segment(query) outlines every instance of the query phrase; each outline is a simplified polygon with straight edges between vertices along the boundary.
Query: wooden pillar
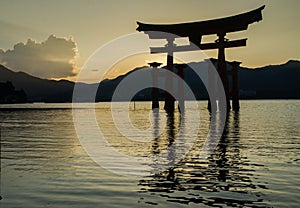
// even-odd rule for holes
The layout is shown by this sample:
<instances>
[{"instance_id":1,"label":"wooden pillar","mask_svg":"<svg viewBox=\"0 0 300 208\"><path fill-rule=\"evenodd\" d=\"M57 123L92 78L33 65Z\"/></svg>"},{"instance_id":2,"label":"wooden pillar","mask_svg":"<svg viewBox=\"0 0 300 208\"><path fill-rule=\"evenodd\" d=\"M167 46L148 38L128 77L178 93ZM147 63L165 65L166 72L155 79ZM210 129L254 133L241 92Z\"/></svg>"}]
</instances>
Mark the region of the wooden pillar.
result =
<instances>
[{"instance_id":1,"label":"wooden pillar","mask_svg":"<svg viewBox=\"0 0 300 208\"><path fill-rule=\"evenodd\" d=\"M156 88L155 87L156 85L157 87L157 75L154 75L157 74L156 70L153 74L154 74L153 76L153 86L154 86L152 89L152 109L160 108L159 107L158 93L158 89Z\"/></svg>"},{"instance_id":2,"label":"wooden pillar","mask_svg":"<svg viewBox=\"0 0 300 208\"><path fill-rule=\"evenodd\" d=\"M158 74L157 67L161 65L162 63L153 62L148 64L153 68L152 71L153 88L152 89L152 109L160 108L159 107L159 103L158 96L159 92L157 87L158 85Z\"/></svg>"},{"instance_id":3,"label":"wooden pillar","mask_svg":"<svg viewBox=\"0 0 300 208\"><path fill-rule=\"evenodd\" d=\"M216 86L215 77L212 75L214 74L212 70L216 70L215 69L213 62L214 61L207 60L208 68L207 66L208 74L208 96L209 96L209 91L213 93L215 93L215 84ZM208 102L207 108L210 113L212 109L212 104L216 105L216 100L214 98L214 97L208 97ZM210 100L213 99L214 99L214 100Z\"/></svg>"},{"instance_id":4,"label":"wooden pillar","mask_svg":"<svg viewBox=\"0 0 300 208\"><path fill-rule=\"evenodd\" d=\"M230 106L229 93L228 76L226 64L225 55L225 33L219 33L218 35L219 39L218 40L219 44L218 57L218 70L225 92L225 96L227 108L227 111L229 111L231 107Z\"/></svg>"},{"instance_id":5,"label":"wooden pillar","mask_svg":"<svg viewBox=\"0 0 300 208\"><path fill-rule=\"evenodd\" d=\"M239 111L240 106L239 103L239 96L238 79L238 68L241 63L242 62L233 62L231 63L232 67L232 99L232 110L235 111Z\"/></svg>"},{"instance_id":6,"label":"wooden pillar","mask_svg":"<svg viewBox=\"0 0 300 208\"><path fill-rule=\"evenodd\" d=\"M165 104L164 109L168 112L174 112L174 105L175 101L172 95L171 94L173 91L173 77L169 75L167 75L166 78L166 88L168 92L165 93ZM167 58L167 69L168 71L173 73L173 53L174 53L172 49L174 46L174 38L168 38L167 41L168 41L167 46L168 51Z\"/></svg>"},{"instance_id":7,"label":"wooden pillar","mask_svg":"<svg viewBox=\"0 0 300 208\"><path fill-rule=\"evenodd\" d=\"M184 103L185 99L184 94L184 65L182 64L178 64L177 67L178 71L178 75L180 78L178 81L178 108L180 112L184 112Z\"/></svg>"}]
</instances>

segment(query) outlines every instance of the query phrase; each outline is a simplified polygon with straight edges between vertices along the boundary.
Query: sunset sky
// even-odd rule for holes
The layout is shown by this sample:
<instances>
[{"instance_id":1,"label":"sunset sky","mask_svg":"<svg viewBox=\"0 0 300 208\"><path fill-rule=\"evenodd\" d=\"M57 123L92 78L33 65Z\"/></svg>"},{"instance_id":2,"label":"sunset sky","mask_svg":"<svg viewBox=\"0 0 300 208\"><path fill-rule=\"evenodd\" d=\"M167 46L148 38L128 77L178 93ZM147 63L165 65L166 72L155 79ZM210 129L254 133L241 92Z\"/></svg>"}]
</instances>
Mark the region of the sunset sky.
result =
<instances>
[{"instance_id":1,"label":"sunset sky","mask_svg":"<svg viewBox=\"0 0 300 208\"><path fill-rule=\"evenodd\" d=\"M78 71L93 52L106 43L126 34L136 33L137 21L149 23L174 23L206 20L234 15L255 9L266 4L263 14L263 21L251 25L247 31L227 36L233 39L248 38L247 47L228 49L226 53L227 59L241 61L243 66L252 67L283 63L291 59L300 60L300 46L299 42L300 32L299 22L300 16L300 0L253 0L249 1L243 0L163 0L153 0L149 1L133 0L52 0L45 1L34 0L0 0L0 63L16 71L21 70L38 77L59 79L64 78L74 80ZM146 65L145 60L137 58L129 64L123 64L114 75L121 74L134 67ZM216 57L216 51L207 51L207 56ZM211 37L207 39L213 41L217 37Z\"/></svg>"}]
</instances>

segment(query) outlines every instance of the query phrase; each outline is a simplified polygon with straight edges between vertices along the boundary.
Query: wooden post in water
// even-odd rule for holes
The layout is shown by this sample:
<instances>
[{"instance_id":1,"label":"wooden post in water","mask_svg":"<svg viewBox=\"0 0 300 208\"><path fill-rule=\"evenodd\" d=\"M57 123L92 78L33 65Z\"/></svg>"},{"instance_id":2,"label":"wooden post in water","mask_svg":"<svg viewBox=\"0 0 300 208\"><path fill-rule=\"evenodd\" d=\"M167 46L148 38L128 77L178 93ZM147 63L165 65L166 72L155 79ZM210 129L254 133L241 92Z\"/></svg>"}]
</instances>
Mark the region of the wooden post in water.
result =
<instances>
[{"instance_id":1,"label":"wooden post in water","mask_svg":"<svg viewBox=\"0 0 300 208\"><path fill-rule=\"evenodd\" d=\"M173 91L173 77L167 74L166 79L166 90L167 92L165 94L165 104L164 108L168 113L173 112L174 112L174 105L175 101L172 95ZM174 41L175 38L173 37L168 37L167 40L168 42L166 46L168 51L167 54L167 70L172 73L173 73L173 53Z\"/></svg>"},{"instance_id":2,"label":"wooden post in water","mask_svg":"<svg viewBox=\"0 0 300 208\"><path fill-rule=\"evenodd\" d=\"M226 45L225 33L218 33L218 35L219 39L217 40L218 46L218 70L220 77L221 78L225 93L225 97L226 101L227 111L229 111L231 107L230 106L229 93L228 76L226 64L225 55L225 43Z\"/></svg>"},{"instance_id":3,"label":"wooden post in water","mask_svg":"<svg viewBox=\"0 0 300 208\"><path fill-rule=\"evenodd\" d=\"M158 97L159 91L157 87L158 85L158 74L157 67L158 67L163 63L154 62L150 62L152 63L148 63L150 67L154 68L152 70L152 78L153 82L152 93L152 109L160 108L159 107L159 102Z\"/></svg>"},{"instance_id":4,"label":"wooden post in water","mask_svg":"<svg viewBox=\"0 0 300 208\"><path fill-rule=\"evenodd\" d=\"M177 65L178 75L181 78L178 81L178 107L179 111L183 113L184 111L184 107L185 107L184 103L185 99L184 92L184 69L185 65L183 64L179 64Z\"/></svg>"},{"instance_id":5,"label":"wooden post in water","mask_svg":"<svg viewBox=\"0 0 300 208\"><path fill-rule=\"evenodd\" d=\"M208 65L207 69L208 71L208 97L208 103L207 108L210 113L212 110L212 105L215 105L216 107L216 101L218 100L211 100L216 98L214 96L212 97L209 96L209 91L213 94L215 93L216 77L213 76L213 74L214 74L212 70L215 70L214 64L214 60L213 60L208 59L204 61L206 61Z\"/></svg>"},{"instance_id":6,"label":"wooden post in water","mask_svg":"<svg viewBox=\"0 0 300 208\"><path fill-rule=\"evenodd\" d=\"M232 110L235 111L239 111L240 106L239 103L239 96L238 79L238 68L241 63L242 62L233 62L231 63L232 69L232 93L231 91L232 99Z\"/></svg>"}]
</instances>

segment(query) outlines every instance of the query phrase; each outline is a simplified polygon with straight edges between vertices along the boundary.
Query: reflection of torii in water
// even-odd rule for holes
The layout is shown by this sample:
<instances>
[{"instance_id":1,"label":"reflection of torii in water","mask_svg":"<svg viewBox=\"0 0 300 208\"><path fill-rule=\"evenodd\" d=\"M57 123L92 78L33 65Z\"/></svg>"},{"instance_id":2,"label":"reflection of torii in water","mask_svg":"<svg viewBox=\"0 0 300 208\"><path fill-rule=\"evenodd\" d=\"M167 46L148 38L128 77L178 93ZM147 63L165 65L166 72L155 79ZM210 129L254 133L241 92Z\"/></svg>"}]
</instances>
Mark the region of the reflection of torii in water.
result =
<instances>
[{"instance_id":1,"label":"reflection of torii in water","mask_svg":"<svg viewBox=\"0 0 300 208\"><path fill-rule=\"evenodd\" d=\"M150 200L155 196L165 198L169 201L181 204L187 204L191 203L208 205L211 206L224 205L237 207L241 206L256 207L265 205L264 199L263 195L259 192L258 188L267 188L264 181L255 181L253 175L254 171L249 165L249 161L240 152L240 127L239 112L230 112L227 118L224 130L220 142L211 157L206 161L202 161L198 159L197 154L193 157L189 156L162 173L154 174L139 181L139 185L142 187L140 193L144 193L146 197L143 196L142 199L146 199L147 195L151 195ZM169 127L166 134L167 138L160 137L157 131L153 132L155 139L152 148L154 154L159 154L159 150L165 146L173 142L174 136L179 128L181 128L180 124L174 118L180 115L171 113L167 115L167 124ZM158 125L159 114L155 111L155 125ZM176 150L169 149L170 155L173 155ZM171 164L175 161L170 156L169 161ZM191 151L198 151L197 148Z\"/></svg>"},{"instance_id":2,"label":"reflection of torii in water","mask_svg":"<svg viewBox=\"0 0 300 208\"><path fill-rule=\"evenodd\" d=\"M166 47L159 47L151 48L151 53L167 53L167 70L174 72L173 71L173 56L174 52L181 52L201 49L202 50L218 49L218 72L222 81L225 91L227 107L228 111L230 109L228 75L226 67L225 54L225 48L230 48L235 47L246 46L246 39L230 41L225 38L227 33L247 30L249 24L262 20L262 11L265 6L260 7L260 8L241 14L224 18L205 21L175 24L146 24L137 22L138 25L137 30L148 34L150 39L167 39L167 43ZM174 43L175 38L167 36L162 33L158 36L157 33L153 33L152 31L157 31L174 34L180 37L188 37L190 42L199 47L192 47L191 45L181 46L176 46ZM174 99L171 95L167 93L165 99L165 110L169 112L174 112ZM215 34L219 37L214 43L201 43L202 36L208 35L212 35ZM239 110L237 85L231 95L233 98L233 110ZM170 77L167 77L166 84L166 88L172 90L172 81ZM233 67L238 67L239 62L235 62Z\"/></svg>"}]
</instances>

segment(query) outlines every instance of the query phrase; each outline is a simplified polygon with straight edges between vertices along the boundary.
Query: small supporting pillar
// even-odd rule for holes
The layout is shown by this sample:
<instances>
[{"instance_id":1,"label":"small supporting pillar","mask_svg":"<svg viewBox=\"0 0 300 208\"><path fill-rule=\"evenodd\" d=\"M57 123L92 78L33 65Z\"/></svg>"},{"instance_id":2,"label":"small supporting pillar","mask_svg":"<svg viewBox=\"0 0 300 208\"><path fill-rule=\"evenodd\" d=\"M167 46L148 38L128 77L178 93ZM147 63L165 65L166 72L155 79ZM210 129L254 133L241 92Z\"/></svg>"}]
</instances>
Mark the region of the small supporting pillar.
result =
<instances>
[{"instance_id":1,"label":"small supporting pillar","mask_svg":"<svg viewBox=\"0 0 300 208\"><path fill-rule=\"evenodd\" d=\"M215 70L214 63L213 65L213 60L208 60L210 59L206 60L206 61L208 65L207 70L208 68L208 96L211 94L209 93L214 94L215 92L215 84L216 86L215 77L213 76L214 72L213 74L212 70ZM210 113L212 110L212 105L213 105L217 106L215 97L214 96L212 97L208 97L208 103L207 108ZM213 99L215 100L212 100Z\"/></svg>"},{"instance_id":2,"label":"small supporting pillar","mask_svg":"<svg viewBox=\"0 0 300 208\"><path fill-rule=\"evenodd\" d=\"M230 106L229 93L228 76L226 64L225 55L225 43L226 45L225 33L219 33L218 35L219 39L217 41L219 46L218 49L218 70L225 92L225 97L226 101L227 111L230 111Z\"/></svg>"},{"instance_id":3,"label":"small supporting pillar","mask_svg":"<svg viewBox=\"0 0 300 208\"><path fill-rule=\"evenodd\" d=\"M181 78L178 81L178 107L179 111L183 113L184 111L184 103L185 99L184 94L184 69L185 65L183 64L179 64L177 65L178 75Z\"/></svg>"},{"instance_id":4,"label":"small supporting pillar","mask_svg":"<svg viewBox=\"0 0 300 208\"><path fill-rule=\"evenodd\" d=\"M154 62L152 62L147 64L151 65L149 66L153 68L152 71L153 89L152 87L152 109L160 108L159 107L159 101L158 96L159 92L157 87L158 85L158 74L157 67L158 67L163 63Z\"/></svg>"},{"instance_id":5,"label":"small supporting pillar","mask_svg":"<svg viewBox=\"0 0 300 208\"><path fill-rule=\"evenodd\" d=\"M231 63L232 67L232 94L231 92L232 98L232 110L235 111L239 111L240 106L239 103L239 96L238 79L238 68L241 63L242 62L233 62Z\"/></svg>"},{"instance_id":6,"label":"small supporting pillar","mask_svg":"<svg viewBox=\"0 0 300 208\"><path fill-rule=\"evenodd\" d=\"M170 112L174 112L174 107L175 101L172 95L173 91L173 77L168 75L166 77L166 89L167 91L165 95L165 104L164 108L168 113ZM175 38L172 37L167 39L168 42L166 46L168 50L167 59L167 69L169 72L173 72L173 53L174 53L172 49L174 47L174 43L173 43Z\"/></svg>"}]
</instances>

